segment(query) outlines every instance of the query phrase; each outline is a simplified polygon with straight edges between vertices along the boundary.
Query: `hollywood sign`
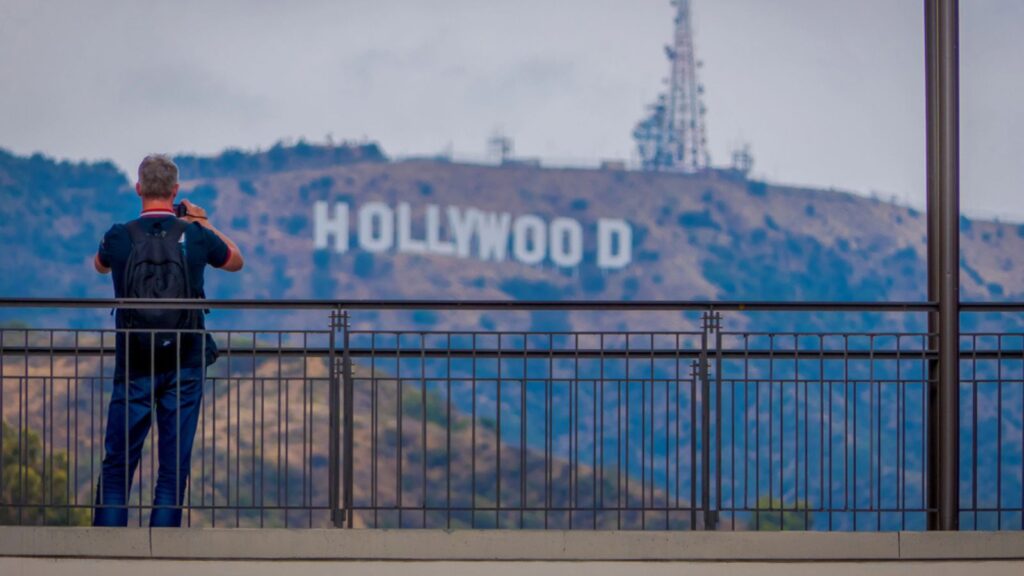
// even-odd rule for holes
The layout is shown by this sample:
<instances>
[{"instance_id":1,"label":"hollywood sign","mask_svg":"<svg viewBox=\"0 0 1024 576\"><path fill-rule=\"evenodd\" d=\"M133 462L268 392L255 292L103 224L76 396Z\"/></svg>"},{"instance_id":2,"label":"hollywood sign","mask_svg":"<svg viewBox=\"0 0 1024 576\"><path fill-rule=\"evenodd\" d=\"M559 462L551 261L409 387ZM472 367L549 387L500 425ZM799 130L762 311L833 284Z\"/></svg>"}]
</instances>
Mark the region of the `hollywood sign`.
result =
<instances>
[{"instance_id":1,"label":"hollywood sign","mask_svg":"<svg viewBox=\"0 0 1024 576\"><path fill-rule=\"evenodd\" d=\"M419 218L414 219L413 208L407 203L399 203L394 207L379 201L367 202L353 209L345 202L330 203L318 200L313 207L314 248L318 250L333 250L338 253L348 252L351 248L353 227L358 248L372 253L393 252L413 254L429 254L496 262L511 260L534 266L549 261L556 266L570 268L578 266L583 260L585 239L596 243L596 265L603 269L620 269L632 261L632 231L628 221L602 217L586 235L583 224L573 218L557 217L549 221L532 214L514 216L505 212L490 212L471 207L426 205Z\"/></svg>"}]
</instances>

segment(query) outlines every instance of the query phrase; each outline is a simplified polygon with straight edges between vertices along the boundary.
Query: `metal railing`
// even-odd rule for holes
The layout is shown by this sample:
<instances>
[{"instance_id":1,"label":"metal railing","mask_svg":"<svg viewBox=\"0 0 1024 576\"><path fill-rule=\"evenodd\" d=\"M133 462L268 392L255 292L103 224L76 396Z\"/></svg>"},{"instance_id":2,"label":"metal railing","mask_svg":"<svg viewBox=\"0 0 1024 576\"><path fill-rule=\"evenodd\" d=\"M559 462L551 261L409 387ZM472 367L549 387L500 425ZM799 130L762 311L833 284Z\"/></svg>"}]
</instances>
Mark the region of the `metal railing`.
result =
<instances>
[{"instance_id":1,"label":"metal railing","mask_svg":"<svg viewBox=\"0 0 1024 576\"><path fill-rule=\"evenodd\" d=\"M106 309L112 307L179 306L263 311L246 317L279 326L273 329L209 330L222 355L207 369L185 496L169 506L183 511L185 525L489 528L851 530L925 529L937 509L932 462L939 447L934 423L937 341L926 329L931 303L455 302L222 301L154 303L100 300L7 300L0 309ZM126 330L93 328L106 322L94 315L70 328L39 328L9 323L0 329L0 412L3 416L0 494L0 522L11 524L84 524L93 520L111 394L126 381L116 378L115 339ZM978 329L960 335L959 437L959 520L964 529L1021 529L1024 525L1024 330L1019 329L1022 304L962 304L962 314ZM129 524L142 525L150 515L159 467L159 427L153 421L125 504ZM578 328L537 329L516 314L542 317L551 312L587 315ZM431 310L429 329L407 315L384 320L372 314L386 310ZM459 326L458 315L481 309L507 315L483 330L477 317ZM263 319L268 309L307 311L304 321ZM156 391L140 403L158 404Z\"/></svg>"}]
</instances>

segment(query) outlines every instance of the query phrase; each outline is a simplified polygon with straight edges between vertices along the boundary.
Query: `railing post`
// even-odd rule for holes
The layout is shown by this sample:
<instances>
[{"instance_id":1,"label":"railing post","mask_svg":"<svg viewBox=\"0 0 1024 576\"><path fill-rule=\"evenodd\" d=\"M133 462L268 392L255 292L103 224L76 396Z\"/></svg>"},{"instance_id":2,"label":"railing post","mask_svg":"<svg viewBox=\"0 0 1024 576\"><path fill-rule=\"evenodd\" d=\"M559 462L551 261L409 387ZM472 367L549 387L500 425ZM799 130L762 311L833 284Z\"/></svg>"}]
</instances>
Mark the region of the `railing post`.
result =
<instances>
[{"instance_id":1,"label":"railing post","mask_svg":"<svg viewBox=\"0 0 1024 576\"><path fill-rule=\"evenodd\" d=\"M702 327L701 346L699 362L697 369L701 384L701 411L702 505L704 512L704 528L712 530L717 528L718 515L716 510L712 510L711 487L712 480L711 465L712 436L711 431L711 397L709 350L711 340L710 336L719 330L721 317L720 313L713 311L705 311L702 316ZM715 434L716 442L720 435L717 430ZM720 475L720 469L716 468L716 475Z\"/></svg>"},{"instance_id":2,"label":"railing post","mask_svg":"<svg viewBox=\"0 0 1024 576\"><path fill-rule=\"evenodd\" d=\"M339 370L337 364L337 332L343 328L342 311L335 309L330 313L330 320L328 360L329 394L329 452L328 477L329 489L328 493L331 522L334 527L344 527L344 512L339 494L340 490L340 479L341 463L340 458L341 398L339 380Z\"/></svg>"},{"instance_id":3,"label":"railing post","mask_svg":"<svg viewBox=\"0 0 1024 576\"><path fill-rule=\"evenodd\" d=\"M698 529L697 512L698 505L696 492L697 480L696 444L697 416L696 412L697 400L696 383L700 382L700 361L696 360L691 363L690 370L690 377L694 385L691 400L691 418L692 422L691 430L695 431L691 434L691 484L690 488L691 510L691 530ZM703 458L701 458L702 469L701 480L703 486L707 485L703 469ZM706 502L702 490L700 507L706 511ZM704 453L704 431L701 431L701 453ZM703 401L701 401L701 412L703 415Z\"/></svg>"},{"instance_id":4,"label":"railing post","mask_svg":"<svg viewBox=\"0 0 1024 576\"><path fill-rule=\"evenodd\" d=\"M938 313L929 313L929 329L931 349L938 349L938 361L929 363L929 406L928 487L929 529L958 530L959 510L959 235L959 89L958 0L925 0L927 172L928 254L928 298L939 303Z\"/></svg>"},{"instance_id":5,"label":"railing post","mask_svg":"<svg viewBox=\"0 0 1024 576\"><path fill-rule=\"evenodd\" d=\"M343 342L342 361L342 373L344 430L343 465L344 469L343 484L343 507L345 511L345 524L347 528L353 528L354 514L353 508L354 500L354 390L352 364L350 352L350 315L346 310L342 315Z\"/></svg>"}]
</instances>

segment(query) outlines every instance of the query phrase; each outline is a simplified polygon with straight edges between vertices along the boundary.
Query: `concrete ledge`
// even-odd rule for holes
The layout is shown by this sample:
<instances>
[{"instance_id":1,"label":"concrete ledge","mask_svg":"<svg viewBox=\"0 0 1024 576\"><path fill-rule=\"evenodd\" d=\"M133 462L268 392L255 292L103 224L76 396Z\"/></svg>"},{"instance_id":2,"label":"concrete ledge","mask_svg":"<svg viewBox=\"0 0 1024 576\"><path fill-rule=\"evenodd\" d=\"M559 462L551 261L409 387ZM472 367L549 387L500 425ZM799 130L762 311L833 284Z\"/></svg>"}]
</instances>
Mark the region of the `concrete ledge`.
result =
<instances>
[{"instance_id":1,"label":"concrete ledge","mask_svg":"<svg viewBox=\"0 0 1024 576\"><path fill-rule=\"evenodd\" d=\"M146 558L151 556L149 530L144 528L68 528L46 527L6 527L0 527L0 556L33 556L86 558L93 557Z\"/></svg>"},{"instance_id":2,"label":"concrete ledge","mask_svg":"<svg viewBox=\"0 0 1024 576\"><path fill-rule=\"evenodd\" d=\"M182 530L153 529L152 534L152 556L162 558L215 558L409 560L661 560L858 559L895 559L900 556L897 534L753 533L643 532L611 531L517 531L353 530Z\"/></svg>"},{"instance_id":3,"label":"concrete ledge","mask_svg":"<svg viewBox=\"0 0 1024 576\"><path fill-rule=\"evenodd\" d=\"M1024 559L1024 532L1007 532L965 532L903 533L900 538L901 558L918 560L971 558L976 559Z\"/></svg>"},{"instance_id":4,"label":"concrete ledge","mask_svg":"<svg viewBox=\"0 0 1024 576\"><path fill-rule=\"evenodd\" d=\"M576 561L580 560L742 562L761 561L832 561L843 562L920 560L1024 560L1024 532L899 533L741 532L539 531L336 530L320 529L197 529L0 527L0 556L19 557L132 558L231 560L371 560L394 561L435 560L464 561Z\"/></svg>"}]
</instances>

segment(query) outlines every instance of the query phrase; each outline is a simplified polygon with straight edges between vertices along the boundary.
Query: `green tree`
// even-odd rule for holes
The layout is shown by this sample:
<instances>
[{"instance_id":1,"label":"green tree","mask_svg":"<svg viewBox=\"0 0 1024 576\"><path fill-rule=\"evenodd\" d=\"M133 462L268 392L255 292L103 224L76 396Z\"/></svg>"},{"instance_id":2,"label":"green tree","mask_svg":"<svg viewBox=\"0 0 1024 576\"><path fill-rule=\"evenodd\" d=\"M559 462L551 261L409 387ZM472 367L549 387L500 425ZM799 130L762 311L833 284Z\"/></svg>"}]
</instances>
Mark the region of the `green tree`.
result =
<instances>
[{"instance_id":1,"label":"green tree","mask_svg":"<svg viewBox=\"0 0 1024 576\"><path fill-rule=\"evenodd\" d=\"M754 514L754 528L761 531L792 531L807 530L813 523L813 513L809 511L808 503L799 500L795 502L783 504L779 499L763 496L757 501L757 510Z\"/></svg>"},{"instance_id":2,"label":"green tree","mask_svg":"<svg viewBox=\"0 0 1024 576\"><path fill-rule=\"evenodd\" d=\"M50 462L45 471L40 435L30 430L23 431L20 444L17 430L3 422L3 446L2 492L0 490L0 525L88 525L90 515L86 509L65 507L68 503L68 461L66 451L54 451L50 456ZM12 504L26 504L30 506L12 506Z\"/></svg>"}]
</instances>

